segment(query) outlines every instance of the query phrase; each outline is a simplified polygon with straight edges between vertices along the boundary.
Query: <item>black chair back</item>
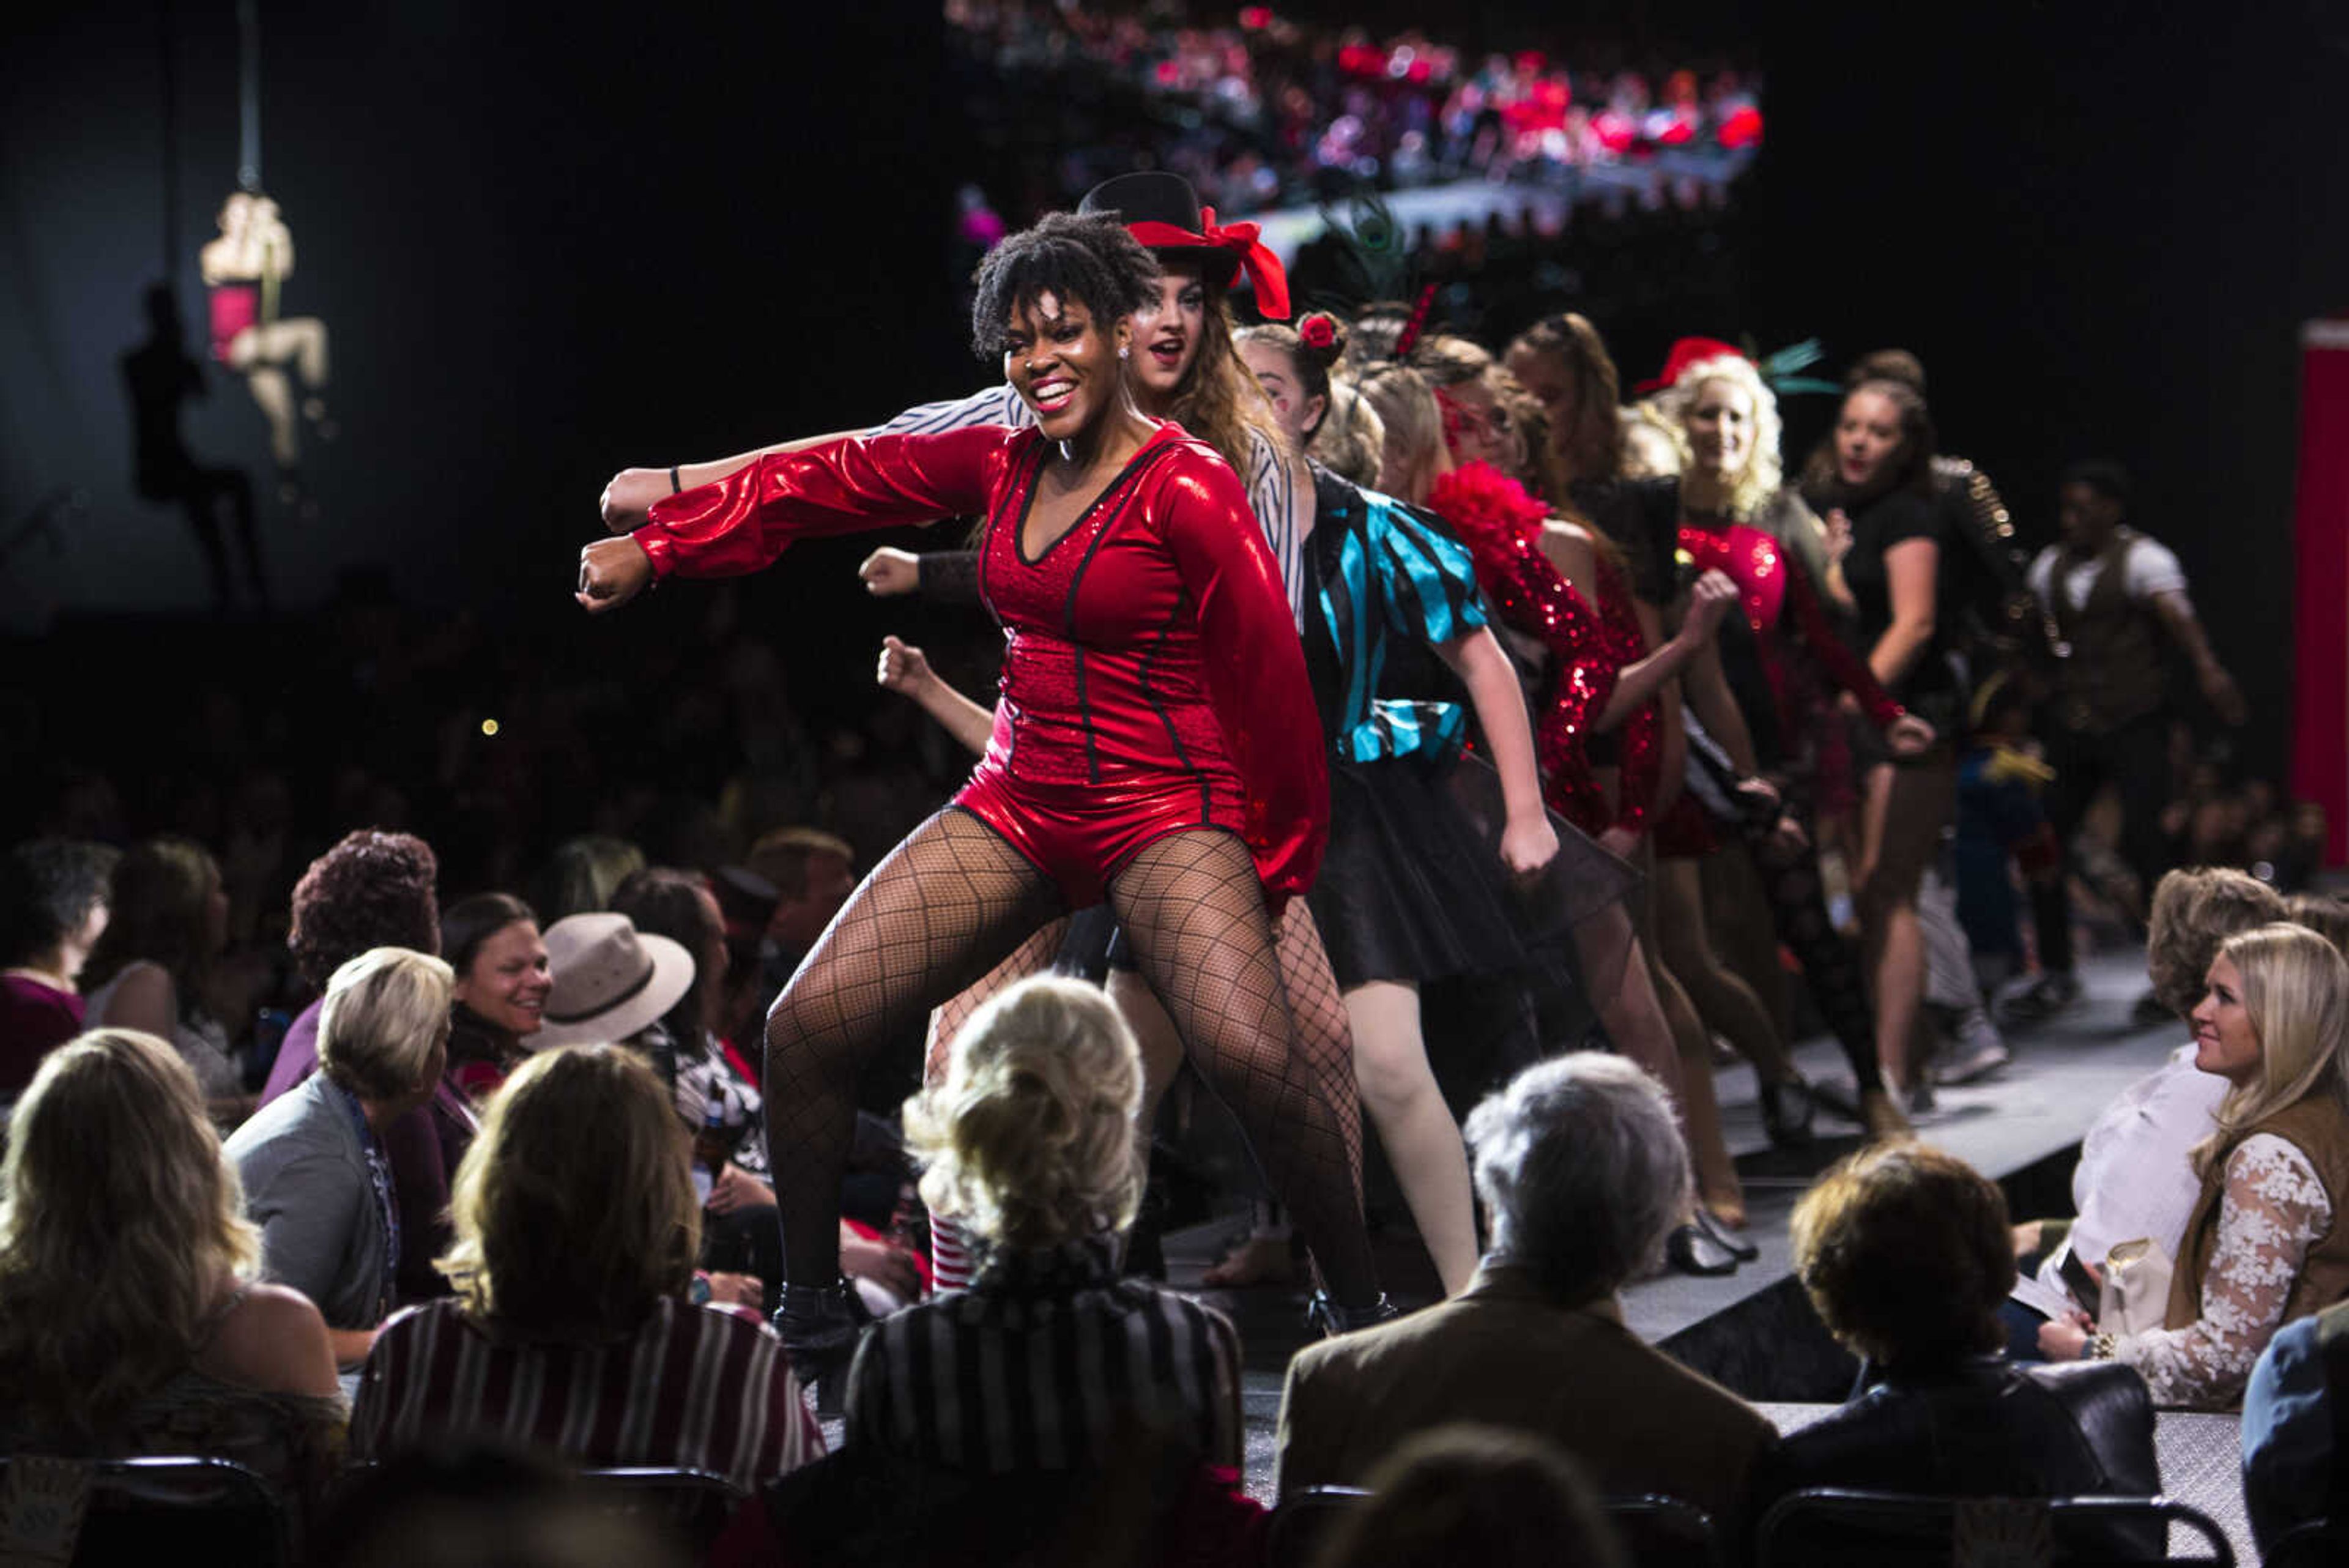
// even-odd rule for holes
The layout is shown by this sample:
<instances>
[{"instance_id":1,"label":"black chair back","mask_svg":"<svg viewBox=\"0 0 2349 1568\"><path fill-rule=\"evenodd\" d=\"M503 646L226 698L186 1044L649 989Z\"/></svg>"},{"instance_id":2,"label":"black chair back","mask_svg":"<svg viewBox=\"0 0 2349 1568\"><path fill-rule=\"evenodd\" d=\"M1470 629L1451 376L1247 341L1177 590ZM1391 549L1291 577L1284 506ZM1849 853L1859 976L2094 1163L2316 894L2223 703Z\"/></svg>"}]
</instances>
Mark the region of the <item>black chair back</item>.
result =
<instances>
[{"instance_id":1,"label":"black chair back","mask_svg":"<svg viewBox=\"0 0 2349 1568\"><path fill-rule=\"evenodd\" d=\"M2168 1498L1955 1498L1823 1488L1799 1491L1779 1500L1764 1516L1756 1533L1756 1561L1761 1568L1941 1568L1953 1562L1989 1561L2014 1567L2185 1563L2235 1568L2232 1546L2217 1524L2196 1509ZM2172 1558L2167 1550L2171 1525L2183 1525L2202 1536L2208 1553Z\"/></svg>"},{"instance_id":2,"label":"black chair back","mask_svg":"<svg viewBox=\"0 0 2349 1568\"><path fill-rule=\"evenodd\" d=\"M2263 1568L2333 1568L2349 1560L2349 1528L2326 1518L2303 1522L2282 1533L2268 1547L2262 1558Z\"/></svg>"},{"instance_id":3,"label":"black chair back","mask_svg":"<svg viewBox=\"0 0 2349 1568\"><path fill-rule=\"evenodd\" d=\"M686 1543L697 1559L706 1554L750 1493L726 1477L700 1469L660 1467L621 1467L583 1469L582 1478L592 1491L629 1515L654 1522Z\"/></svg>"},{"instance_id":4,"label":"black chair back","mask_svg":"<svg viewBox=\"0 0 2349 1568\"><path fill-rule=\"evenodd\" d=\"M1717 1538L1712 1518L1705 1511L1679 1498L1662 1494L1609 1497L1601 1504L1623 1548L1626 1560L1643 1568L1724 1568L1729 1560Z\"/></svg>"},{"instance_id":5,"label":"black chair back","mask_svg":"<svg viewBox=\"0 0 2349 1568\"><path fill-rule=\"evenodd\" d=\"M291 1561L291 1521L278 1495L256 1472L228 1460L199 1456L161 1456L76 1462L87 1465L88 1501L71 1561L80 1565L148 1562L234 1563L256 1568L281 1568ZM4 1488L14 1459L0 1458L0 1488Z\"/></svg>"},{"instance_id":6,"label":"black chair back","mask_svg":"<svg viewBox=\"0 0 2349 1568\"><path fill-rule=\"evenodd\" d=\"M1266 1568L1305 1568L1316 1558L1324 1541L1346 1516L1361 1507L1371 1494L1361 1488L1327 1486L1304 1489L1282 1499L1270 1512L1266 1530Z\"/></svg>"}]
</instances>

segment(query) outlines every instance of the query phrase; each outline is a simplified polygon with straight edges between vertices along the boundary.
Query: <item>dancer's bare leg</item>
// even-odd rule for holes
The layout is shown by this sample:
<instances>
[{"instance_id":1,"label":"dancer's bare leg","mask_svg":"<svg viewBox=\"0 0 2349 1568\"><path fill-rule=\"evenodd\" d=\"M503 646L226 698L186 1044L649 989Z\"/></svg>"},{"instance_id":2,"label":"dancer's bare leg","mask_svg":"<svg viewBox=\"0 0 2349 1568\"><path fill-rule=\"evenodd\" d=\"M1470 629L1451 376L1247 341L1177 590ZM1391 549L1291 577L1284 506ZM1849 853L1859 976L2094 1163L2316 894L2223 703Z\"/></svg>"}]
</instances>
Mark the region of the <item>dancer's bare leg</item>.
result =
<instances>
[{"instance_id":1,"label":"dancer's bare leg","mask_svg":"<svg viewBox=\"0 0 2349 1568\"><path fill-rule=\"evenodd\" d=\"M244 373L249 392L270 425L270 442L273 458L280 468L295 468L299 460L298 431L292 388L286 371L273 365L257 363Z\"/></svg>"},{"instance_id":2,"label":"dancer's bare leg","mask_svg":"<svg viewBox=\"0 0 2349 1568\"><path fill-rule=\"evenodd\" d=\"M1659 905L1658 936L1662 955L1706 1026L1722 1033L1754 1068L1761 1084L1780 1083L1796 1075L1791 1058L1764 1004L1737 975L1727 969L1712 945L1704 915L1700 863L1693 858L1660 857L1656 890Z\"/></svg>"},{"instance_id":3,"label":"dancer's bare leg","mask_svg":"<svg viewBox=\"0 0 2349 1568\"><path fill-rule=\"evenodd\" d=\"M1422 1032L1419 989L1411 983L1375 981L1343 993L1352 1031L1362 1105L1374 1125L1448 1297L1464 1291L1475 1270L1478 1253L1473 1193L1463 1137L1433 1074Z\"/></svg>"}]
</instances>

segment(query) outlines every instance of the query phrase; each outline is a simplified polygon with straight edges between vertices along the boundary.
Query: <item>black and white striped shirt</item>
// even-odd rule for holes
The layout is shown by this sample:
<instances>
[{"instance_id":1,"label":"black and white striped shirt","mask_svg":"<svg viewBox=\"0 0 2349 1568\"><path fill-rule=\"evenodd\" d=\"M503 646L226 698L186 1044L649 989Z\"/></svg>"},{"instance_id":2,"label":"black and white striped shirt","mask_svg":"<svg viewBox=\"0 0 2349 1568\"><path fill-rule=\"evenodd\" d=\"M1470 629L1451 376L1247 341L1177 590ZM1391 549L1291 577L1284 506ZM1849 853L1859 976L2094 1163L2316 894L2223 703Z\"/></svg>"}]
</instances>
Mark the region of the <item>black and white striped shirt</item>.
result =
<instances>
[{"instance_id":1,"label":"black and white striped shirt","mask_svg":"<svg viewBox=\"0 0 2349 1568\"><path fill-rule=\"evenodd\" d=\"M845 1413L847 1445L864 1444L958 1471L991 1474L1094 1468L1109 1459L1113 1442L1132 1438L1134 1423L1197 1446L1206 1463L1237 1468L1242 1459L1238 1335L1229 1321L1212 1308L1144 1281L1117 1277L1112 1238L1099 1236L1047 1251L995 1253L969 1290L947 1293L887 1318L866 1332L852 1370Z\"/></svg>"},{"instance_id":2,"label":"black and white striped shirt","mask_svg":"<svg viewBox=\"0 0 2349 1568\"><path fill-rule=\"evenodd\" d=\"M1277 445L1258 431L1251 430L1248 472L1243 475L1251 507L1264 531L1286 589L1297 624L1301 626L1307 590L1301 559L1301 542L1296 524L1294 478L1290 465ZM875 434L941 433L987 423L1021 429L1037 423L1034 413L1008 382L962 399L926 404L905 410L871 431Z\"/></svg>"}]
</instances>

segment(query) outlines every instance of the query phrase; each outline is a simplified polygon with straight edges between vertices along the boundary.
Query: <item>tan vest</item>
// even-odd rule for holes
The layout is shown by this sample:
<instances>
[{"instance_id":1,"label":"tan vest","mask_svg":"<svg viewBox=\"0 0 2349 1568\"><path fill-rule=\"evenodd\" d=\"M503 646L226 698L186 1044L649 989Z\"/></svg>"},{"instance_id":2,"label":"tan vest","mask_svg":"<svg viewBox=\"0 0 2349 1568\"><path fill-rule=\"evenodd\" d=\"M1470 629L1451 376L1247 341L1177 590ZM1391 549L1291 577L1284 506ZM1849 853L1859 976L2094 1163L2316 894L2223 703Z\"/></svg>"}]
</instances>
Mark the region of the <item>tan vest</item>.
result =
<instances>
[{"instance_id":1,"label":"tan vest","mask_svg":"<svg viewBox=\"0 0 2349 1568\"><path fill-rule=\"evenodd\" d=\"M2166 1328L2185 1327L2200 1318L2202 1284L2215 1247L2226 1159L2247 1137L2262 1133L2276 1135L2295 1146L2314 1168L2327 1192L2334 1216L2330 1230L2313 1242L2287 1299L2284 1323L2306 1316L2349 1298L2349 1223L2344 1223L2344 1202L2349 1199L2349 1109L2331 1092L2320 1092L2273 1114L2231 1140L2212 1162L2181 1241L2165 1316Z\"/></svg>"}]
</instances>

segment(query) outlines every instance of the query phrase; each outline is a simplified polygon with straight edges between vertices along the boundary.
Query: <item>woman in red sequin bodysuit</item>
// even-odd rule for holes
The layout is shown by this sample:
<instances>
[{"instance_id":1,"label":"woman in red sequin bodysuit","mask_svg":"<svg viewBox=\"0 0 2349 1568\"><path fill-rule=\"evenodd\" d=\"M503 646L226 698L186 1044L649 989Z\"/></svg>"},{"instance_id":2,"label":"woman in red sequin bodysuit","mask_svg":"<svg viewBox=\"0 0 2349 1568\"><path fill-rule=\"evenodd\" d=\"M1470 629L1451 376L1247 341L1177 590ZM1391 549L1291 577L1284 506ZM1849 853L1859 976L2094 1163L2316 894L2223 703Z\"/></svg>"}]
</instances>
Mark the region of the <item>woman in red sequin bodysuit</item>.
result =
<instances>
[{"instance_id":1,"label":"woman in red sequin bodysuit","mask_svg":"<svg viewBox=\"0 0 2349 1568\"><path fill-rule=\"evenodd\" d=\"M973 318L978 347L1002 353L1007 376L1039 421L1027 431L981 426L943 434L864 437L776 455L656 505L647 526L583 551L581 601L593 610L625 601L657 576L724 576L760 569L795 540L967 514L984 517L979 589L1009 633L1001 699L988 750L957 800L887 857L842 909L776 1004L768 1027L767 1096L790 1281L779 1324L796 1351L837 1361L855 1336L837 1281L836 1210L859 1071L876 1045L987 971L1055 913L1107 899L1196 1064L1241 1118L1277 1191L1308 1238L1335 1307L1353 1317L1381 1303L1341 1134L1311 1072L1298 1057L1268 924L1271 909L1311 884L1327 827L1327 784L1318 722L1288 600L1237 477L1210 448L1135 410L1120 362L1132 351L1131 314L1157 292L1157 263L1113 220L1057 214L994 251L981 269Z\"/></svg>"}]
</instances>

